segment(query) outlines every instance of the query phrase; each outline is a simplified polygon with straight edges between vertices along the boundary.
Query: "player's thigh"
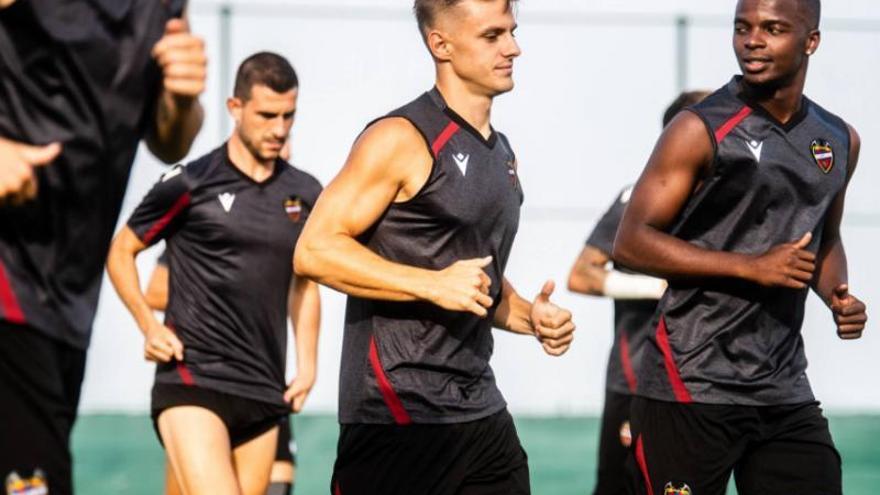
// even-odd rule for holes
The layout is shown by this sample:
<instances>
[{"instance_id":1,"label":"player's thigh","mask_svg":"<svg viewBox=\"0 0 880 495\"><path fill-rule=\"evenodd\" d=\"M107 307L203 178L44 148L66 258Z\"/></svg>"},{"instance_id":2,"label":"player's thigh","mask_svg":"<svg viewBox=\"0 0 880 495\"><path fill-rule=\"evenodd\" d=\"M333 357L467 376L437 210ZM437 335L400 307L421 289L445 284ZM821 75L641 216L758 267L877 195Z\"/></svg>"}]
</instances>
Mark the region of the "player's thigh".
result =
<instances>
[{"instance_id":1,"label":"player's thigh","mask_svg":"<svg viewBox=\"0 0 880 495\"><path fill-rule=\"evenodd\" d=\"M702 405L665 402L636 397L632 400L631 421L633 440L633 452L638 468L636 493L668 494L693 493L704 495L724 495L735 462L745 447L744 441L737 437L736 426L739 419L735 410L729 414L723 410Z\"/></svg>"},{"instance_id":2,"label":"player's thigh","mask_svg":"<svg viewBox=\"0 0 880 495\"><path fill-rule=\"evenodd\" d=\"M277 458L272 464L270 476L270 482L274 483L276 482L291 483L291 484L295 481L296 467L292 462L284 460L277 460Z\"/></svg>"},{"instance_id":3,"label":"player's thigh","mask_svg":"<svg viewBox=\"0 0 880 495\"><path fill-rule=\"evenodd\" d=\"M769 442L748 453L735 470L735 478L738 495L788 494L809 495L838 495L842 494L841 465L839 454L833 447L825 443L803 442L786 440Z\"/></svg>"},{"instance_id":4,"label":"player's thigh","mask_svg":"<svg viewBox=\"0 0 880 495\"><path fill-rule=\"evenodd\" d=\"M174 474L174 471L170 461L166 455L165 470L165 495L184 495L180 488L177 480Z\"/></svg>"},{"instance_id":5,"label":"player's thigh","mask_svg":"<svg viewBox=\"0 0 880 495\"><path fill-rule=\"evenodd\" d=\"M234 470L229 435L225 424L215 413L205 408L194 406L177 406L165 410L158 416L158 427L169 459L180 488L185 495L241 495Z\"/></svg>"},{"instance_id":6,"label":"player's thigh","mask_svg":"<svg viewBox=\"0 0 880 495\"><path fill-rule=\"evenodd\" d=\"M275 457L278 432L278 427L274 427L236 447L233 451L233 457L236 475L243 495L264 495L269 484L270 474Z\"/></svg>"}]
</instances>

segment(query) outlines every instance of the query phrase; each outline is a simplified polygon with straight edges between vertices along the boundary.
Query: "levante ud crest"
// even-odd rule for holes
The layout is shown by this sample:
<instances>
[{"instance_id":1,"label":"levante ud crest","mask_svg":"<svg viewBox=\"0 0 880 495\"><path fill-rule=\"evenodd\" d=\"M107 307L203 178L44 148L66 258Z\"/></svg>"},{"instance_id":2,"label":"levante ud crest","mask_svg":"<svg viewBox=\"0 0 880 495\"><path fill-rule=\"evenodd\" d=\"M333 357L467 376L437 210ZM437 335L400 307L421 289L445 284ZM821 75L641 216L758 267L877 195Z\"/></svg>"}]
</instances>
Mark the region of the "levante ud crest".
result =
<instances>
[{"instance_id":1,"label":"levante ud crest","mask_svg":"<svg viewBox=\"0 0 880 495\"><path fill-rule=\"evenodd\" d=\"M302 217L303 205L301 199L295 196L292 196L285 200L284 204L284 208L286 213L291 221L295 223L299 223Z\"/></svg>"},{"instance_id":2,"label":"levante ud crest","mask_svg":"<svg viewBox=\"0 0 880 495\"><path fill-rule=\"evenodd\" d=\"M664 495L693 495L693 494L690 488L687 484L675 485L670 482L665 485L664 490Z\"/></svg>"},{"instance_id":3,"label":"levante ud crest","mask_svg":"<svg viewBox=\"0 0 880 495\"><path fill-rule=\"evenodd\" d=\"M816 140L812 141L810 148L811 153L818 166L823 173L828 174L834 166L834 155L832 147L828 141L820 139Z\"/></svg>"}]
</instances>

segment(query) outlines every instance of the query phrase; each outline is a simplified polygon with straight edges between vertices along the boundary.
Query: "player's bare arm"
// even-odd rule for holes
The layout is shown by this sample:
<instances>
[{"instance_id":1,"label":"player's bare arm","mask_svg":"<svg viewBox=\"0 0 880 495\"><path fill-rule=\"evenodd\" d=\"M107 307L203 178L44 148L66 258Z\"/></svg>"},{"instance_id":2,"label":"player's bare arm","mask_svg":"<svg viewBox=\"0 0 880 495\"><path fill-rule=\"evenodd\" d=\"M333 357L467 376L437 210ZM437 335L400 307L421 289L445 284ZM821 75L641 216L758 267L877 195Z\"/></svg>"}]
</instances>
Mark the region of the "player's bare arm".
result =
<instances>
[{"instance_id":1,"label":"player's bare arm","mask_svg":"<svg viewBox=\"0 0 880 495\"><path fill-rule=\"evenodd\" d=\"M145 298L149 306L156 311L165 311L168 300L168 294L169 272L167 266L163 264L157 264L152 273L148 282L145 294Z\"/></svg>"},{"instance_id":2,"label":"player's bare arm","mask_svg":"<svg viewBox=\"0 0 880 495\"><path fill-rule=\"evenodd\" d=\"M153 57L161 68L163 76L161 94L158 100L153 126L146 137L146 142L151 152L166 163L173 163L182 159L186 154L199 131L203 120L204 112L198 98L205 88L207 58L203 39L190 32L188 20L184 17L180 19L172 19L167 22L164 35L153 48L152 53Z\"/></svg>"},{"instance_id":3,"label":"player's bare arm","mask_svg":"<svg viewBox=\"0 0 880 495\"><path fill-rule=\"evenodd\" d=\"M575 326L572 320L571 312L558 306L549 300L556 285L551 281L547 281L532 303L520 296L505 277L503 284L500 303L495 313L493 325L497 328L520 334L535 335L541 343L545 351L550 355L559 356L565 353L573 342Z\"/></svg>"},{"instance_id":4,"label":"player's bare arm","mask_svg":"<svg viewBox=\"0 0 880 495\"><path fill-rule=\"evenodd\" d=\"M301 411L307 397L315 383L316 377L318 341L320 325L320 312L321 308L319 288L317 283L304 277L295 277L290 291L288 305L295 341L297 370L294 378L288 387L284 395L285 401L291 404L291 410L296 413Z\"/></svg>"},{"instance_id":5,"label":"player's bare arm","mask_svg":"<svg viewBox=\"0 0 880 495\"><path fill-rule=\"evenodd\" d=\"M846 186L837 195L829 211L823 231L823 235L816 261L816 274L813 280L813 288L831 310L837 327L837 332L841 339L855 339L861 337L867 320L866 305L856 297L849 293L847 262L846 254L840 232L840 226L845 204ZM847 187L856 168L860 151L860 137L854 128L850 127L849 167L847 173Z\"/></svg>"},{"instance_id":6,"label":"player's bare arm","mask_svg":"<svg viewBox=\"0 0 880 495\"><path fill-rule=\"evenodd\" d=\"M487 295L490 279L482 269L492 261L490 257L456 262L443 270L436 271L404 265L386 260L359 243L356 238L376 222L391 203L405 201L415 196L430 175L432 160L418 131L405 119L389 118L375 124L365 131L355 144L347 162L340 173L322 193L304 228L296 248L294 267L297 274L355 296L396 301L427 300L446 309L471 312L484 317L493 300Z\"/></svg>"},{"instance_id":7,"label":"player's bare arm","mask_svg":"<svg viewBox=\"0 0 880 495\"><path fill-rule=\"evenodd\" d=\"M135 320L145 339L144 348L144 359L157 362L168 362L174 359L183 360L183 345L174 333L158 321L141 290L135 259L137 255L147 247L128 226L124 226L113 240L107 259L107 268L108 274L118 294Z\"/></svg>"},{"instance_id":8,"label":"player's bare arm","mask_svg":"<svg viewBox=\"0 0 880 495\"><path fill-rule=\"evenodd\" d=\"M704 249L670 235L666 232L683 208L689 198L699 187L713 160L713 145L704 125L698 116L690 112L682 112L673 120L662 134L634 191L616 238L613 256L618 261L638 271L650 273L667 279L676 278L729 277L744 279L762 285L801 289L807 286L815 268L815 255L806 249L812 235L808 232L800 239L773 247L768 252L758 255L734 253Z\"/></svg>"},{"instance_id":9,"label":"player's bare arm","mask_svg":"<svg viewBox=\"0 0 880 495\"><path fill-rule=\"evenodd\" d=\"M641 274L627 273L613 269L609 266L610 256L602 250L587 244L582 250L570 271L568 281L568 290L587 295L609 297L615 299L659 299L665 290L667 285L665 280Z\"/></svg>"},{"instance_id":10,"label":"player's bare arm","mask_svg":"<svg viewBox=\"0 0 880 495\"><path fill-rule=\"evenodd\" d=\"M602 291L607 274L606 265L610 260L610 256L601 250L593 246L586 245L582 250L570 271L567 284L570 291L577 292L583 294L598 296L604 295Z\"/></svg>"}]
</instances>

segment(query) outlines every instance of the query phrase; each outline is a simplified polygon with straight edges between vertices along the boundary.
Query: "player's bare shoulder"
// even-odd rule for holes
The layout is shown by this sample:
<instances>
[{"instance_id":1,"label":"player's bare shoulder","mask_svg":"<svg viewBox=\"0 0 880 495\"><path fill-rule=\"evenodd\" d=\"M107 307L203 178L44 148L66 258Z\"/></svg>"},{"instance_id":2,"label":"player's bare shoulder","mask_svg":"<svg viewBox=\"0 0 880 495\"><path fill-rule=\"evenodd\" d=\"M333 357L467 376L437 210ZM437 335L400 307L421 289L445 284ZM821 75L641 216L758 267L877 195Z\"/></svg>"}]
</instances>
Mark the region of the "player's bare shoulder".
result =
<instances>
[{"instance_id":1,"label":"player's bare shoulder","mask_svg":"<svg viewBox=\"0 0 880 495\"><path fill-rule=\"evenodd\" d=\"M430 174L433 162L426 139L413 123L402 117L388 117L379 120L368 126L355 143L348 166L358 168L369 175L380 176L384 180L394 181L400 185L400 193L396 200L405 200L412 196L420 189Z\"/></svg>"}]
</instances>

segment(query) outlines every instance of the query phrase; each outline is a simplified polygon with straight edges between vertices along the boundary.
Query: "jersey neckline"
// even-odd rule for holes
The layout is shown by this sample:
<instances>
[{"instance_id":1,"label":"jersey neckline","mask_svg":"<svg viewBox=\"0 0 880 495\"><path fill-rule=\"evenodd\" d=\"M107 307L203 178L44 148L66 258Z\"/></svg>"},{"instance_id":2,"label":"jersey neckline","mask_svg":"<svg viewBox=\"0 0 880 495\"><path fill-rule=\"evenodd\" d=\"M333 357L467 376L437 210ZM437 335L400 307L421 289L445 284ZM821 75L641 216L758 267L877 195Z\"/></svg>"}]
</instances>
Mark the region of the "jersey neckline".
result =
<instances>
[{"instance_id":1,"label":"jersey neckline","mask_svg":"<svg viewBox=\"0 0 880 495\"><path fill-rule=\"evenodd\" d=\"M280 175L286 162L276 157L273 170L270 176L262 181L257 181L245 173L232 162L228 152L228 141L223 144L221 151L221 159L225 165L238 175L241 179L250 184L258 187L263 188L275 181Z\"/></svg>"},{"instance_id":2,"label":"jersey neckline","mask_svg":"<svg viewBox=\"0 0 880 495\"><path fill-rule=\"evenodd\" d=\"M459 125L460 128L471 134L483 145L490 149L494 148L495 144L498 140L497 133L490 123L490 136L486 138L475 128L460 115L451 108L448 105L436 86L435 85L428 93L434 103L440 107L446 116Z\"/></svg>"},{"instance_id":3,"label":"jersey neckline","mask_svg":"<svg viewBox=\"0 0 880 495\"><path fill-rule=\"evenodd\" d=\"M792 116L789 121L784 123L779 120L763 107L760 103L746 95L741 84L742 76L734 76L728 85L728 90L739 100L746 104L755 113L766 119L775 126L787 133L788 133L804 121L808 114L809 110L810 100L805 96L801 95L801 103L799 108Z\"/></svg>"}]
</instances>

